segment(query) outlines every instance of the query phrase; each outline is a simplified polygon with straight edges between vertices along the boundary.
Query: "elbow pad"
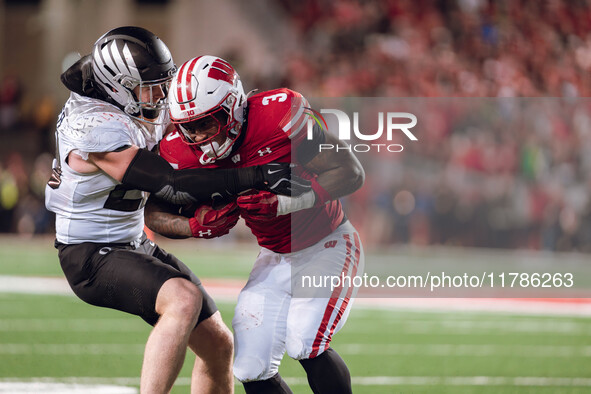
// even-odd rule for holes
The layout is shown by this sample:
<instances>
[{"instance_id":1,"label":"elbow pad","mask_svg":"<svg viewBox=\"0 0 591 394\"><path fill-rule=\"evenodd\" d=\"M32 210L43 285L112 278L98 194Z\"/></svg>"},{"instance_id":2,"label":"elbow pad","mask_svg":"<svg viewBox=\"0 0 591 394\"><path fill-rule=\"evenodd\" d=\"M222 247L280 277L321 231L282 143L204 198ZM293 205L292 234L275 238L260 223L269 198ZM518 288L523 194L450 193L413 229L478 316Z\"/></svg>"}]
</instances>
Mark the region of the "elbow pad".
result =
<instances>
[{"instance_id":1,"label":"elbow pad","mask_svg":"<svg viewBox=\"0 0 591 394\"><path fill-rule=\"evenodd\" d=\"M150 192L159 198L171 203L181 205L202 201L231 198L246 190L264 185L264 180L260 167L251 167L236 169L196 169L174 170L168 162L157 154L144 149L140 149L130 164L122 180L123 183L136 189Z\"/></svg>"}]
</instances>

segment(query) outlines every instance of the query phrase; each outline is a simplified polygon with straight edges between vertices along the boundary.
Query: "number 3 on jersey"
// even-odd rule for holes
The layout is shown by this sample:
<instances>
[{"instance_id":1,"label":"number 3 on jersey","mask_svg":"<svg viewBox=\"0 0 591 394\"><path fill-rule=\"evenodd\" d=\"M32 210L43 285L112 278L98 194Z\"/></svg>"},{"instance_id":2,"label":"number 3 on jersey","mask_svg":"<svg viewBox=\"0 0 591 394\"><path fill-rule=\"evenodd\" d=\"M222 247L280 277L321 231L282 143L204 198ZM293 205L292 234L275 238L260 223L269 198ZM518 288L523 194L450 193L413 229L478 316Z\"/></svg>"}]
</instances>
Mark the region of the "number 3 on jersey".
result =
<instances>
[{"instance_id":1,"label":"number 3 on jersey","mask_svg":"<svg viewBox=\"0 0 591 394\"><path fill-rule=\"evenodd\" d=\"M272 101L282 102L286 100L287 98L287 94L285 93L279 93L273 95L267 96L262 99L262 105L267 105Z\"/></svg>"}]
</instances>

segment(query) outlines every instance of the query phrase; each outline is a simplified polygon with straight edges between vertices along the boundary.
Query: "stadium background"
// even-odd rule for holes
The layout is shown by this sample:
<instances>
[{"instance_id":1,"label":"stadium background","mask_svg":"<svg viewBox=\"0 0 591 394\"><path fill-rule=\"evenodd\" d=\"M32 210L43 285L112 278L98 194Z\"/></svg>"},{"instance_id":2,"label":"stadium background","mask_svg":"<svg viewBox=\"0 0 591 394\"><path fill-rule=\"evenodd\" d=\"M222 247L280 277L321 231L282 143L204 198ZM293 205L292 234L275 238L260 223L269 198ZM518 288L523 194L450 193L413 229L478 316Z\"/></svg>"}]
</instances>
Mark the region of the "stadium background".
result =
<instances>
[{"instance_id":1,"label":"stadium background","mask_svg":"<svg viewBox=\"0 0 591 394\"><path fill-rule=\"evenodd\" d=\"M56 295L21 294L15 277L61 276L52 244L53 218L43 207L43 192L52 159L54 122L67 93L58 78L64 64L71 62L75 53L89 54L93 41L108 29L126 24L139 25L157 33L169 46L178 64L198 54L214 54L229 60L240 73L246 90L287 86L309 97L482 97L516 99L551 97L552 112L541 107L520 115L515 128L491 121L491 128L470 127L469 112L433 110L419 144L400 154L363 158L368 175L365 187L345 200L346 209L370 250L382 251L401 261L436 260L468 262L485 259L508 261L526 255L530 261L573 261L584 265L591 250L591 118L589 114L591 90L591 5L586 1L486 1L482 0L398 1L334 1L142 0L0 0L0 213L0 274L5 292L0 293L0 383L40 377L133 385L140 357L147 330L131 318L86 307L77 300ZM361 303L334 344L347 350L357 392L589 392L591 377L587 367L591 353L589 306L585 300L461 302L457 300L387 301ZM185 258L201 277L239 284L245 279L256 252L253 237L241 226L220 240L164 243L167 248ZM296 364L286 362L284 375L291 378L297 392L306 392L304 379ZM231 318L234 295L230 289L221 302L226 320Z\"/></svg>"}]
</instances>

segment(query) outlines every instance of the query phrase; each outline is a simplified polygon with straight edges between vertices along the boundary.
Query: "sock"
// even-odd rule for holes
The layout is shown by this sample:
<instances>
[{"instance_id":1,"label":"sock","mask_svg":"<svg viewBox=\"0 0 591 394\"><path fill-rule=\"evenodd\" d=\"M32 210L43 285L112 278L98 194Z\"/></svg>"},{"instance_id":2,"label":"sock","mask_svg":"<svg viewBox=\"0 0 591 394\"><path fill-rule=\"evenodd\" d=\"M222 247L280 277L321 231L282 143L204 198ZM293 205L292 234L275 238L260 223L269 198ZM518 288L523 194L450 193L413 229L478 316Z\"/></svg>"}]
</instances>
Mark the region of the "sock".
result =
<instances>
[{"instance_id":1,"label":"sock","mask_svg":"<svg viewBox=\"0 0 591 394\"><path fill-rule=\"evenodd\" d=\"M338 353L331 348L329 348L320 355L314 358L299 360L306 372L310 386L315 394L351 394L352 392L350 373L345 363Z\"/></svg>"},{"instance_id":2,"label":"sock","mask_svg":"<svg viewBox=\"0 0 591 394\"><path fill-rule=\"evenodd\" d=\"M281 377L279 372L272 377L266 380L246 382L243 382L243 386L245 390L246 394L293 394L292 392L286 383Z\"/></svg>"}]
</instances>

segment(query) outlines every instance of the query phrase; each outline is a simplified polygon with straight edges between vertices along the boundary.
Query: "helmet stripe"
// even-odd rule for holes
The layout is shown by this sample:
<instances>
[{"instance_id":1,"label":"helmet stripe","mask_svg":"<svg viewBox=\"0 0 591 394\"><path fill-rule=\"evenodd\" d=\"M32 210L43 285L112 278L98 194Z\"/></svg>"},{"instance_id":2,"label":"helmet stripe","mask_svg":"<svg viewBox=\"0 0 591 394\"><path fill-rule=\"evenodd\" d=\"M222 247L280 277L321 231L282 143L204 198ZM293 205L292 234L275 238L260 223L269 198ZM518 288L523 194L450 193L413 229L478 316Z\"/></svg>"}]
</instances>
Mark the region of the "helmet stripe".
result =
<instances>
[{"instance_id":1,"label":"helmet stripe","mask_svg":"<svg viewBox=\"0 0 591 394\"><path fill-rule=\"evenodd\" d=\"M193 77L192 79L193 74L193 70L197 61L200 58L195 58L191 63L188 68L188 69L187 73L185 77L186 87L186 94L187 100L191 100L189 104L189 108L195 108L196 105L195 102L196 97L193 96L193 90L194 92L193 83Z\"/></svg>"},{"instance_id":2,"label":"helmet stripe","mask_svg":"<svg viewBox=\"0 0 591 394\"><path fill-rule=\"evenodd\" d=\"M234 76L235 72L233 68L229 64L218 59L219 60L214 61L208 73L208 77L210 77L214 79L219 80L225 81L231 84L235 83L234 82Z\"/></svg>"},{"instance_id":3,"label":"helmet stripe","mask_svg":"<svg viewBox=\"0 0 591 394\"><path fill-rule=\"evenodd\" d=\"M233 74L235 71L230 64L223 60L218 58L213 62L212 67L216 68L220 68L219 69L227 74Z\"/></svg>"},{"instance_id":4,"label":"helmet stripe","mask_svg":"<svg viewBox=\"0 0 591 394\"><path fill-rule=\"evenodd\" d=\"M122 73L128 75L132 75L131 71L130 70L127 66L126 62L122 59L121 54L118 50L113 50L115 51L111 51L111 53L118 68ZM127 50L127 44L125 44L124 48L124 52L126 48Z\"/></svg>"},{"instance_id":5,"label":"helmet stripe","mask_svg":"<svg viewBox=\"0 0 591 394\"><path fill-rule=\"evenodd\" d=\"M185 62L181 67L178 73L177 78L177 98L180 105L180 110L186 110L187 108L186 102L195 98L192 95L192 87L193 89L192 80L192 71L195 64L200 57L197 57L190 61ZM188 105L189 108L195 108L195 104L192 100ZM185 89L182 89L184 85Z\"/></svg>"},{"instance_id":6,"label":"helmet stripe","mask_svg":"<svg viewBox=\"0 0 591 394\"><path fill-rule=\"evenodd\" d=\"M130 75L134 78L135 78L139 81L143 80L142 79L139 73L138 69L136 65L133 57L131 54L127 44L125 44L123 49L123 53L124 57L127 61L128 66L129 64Z\"/></svg>"},{"instance_id":7,"label":"helmet stripe","mask_svg":"<svg viewBox=\"0 0 591 394\"><path fill-rule=\"evenodd\" d=\"M177 99L180 105L180 110L186 110L185 105L180 103L182 103L186 101L186 100L183 96L182 84L183 76L187 69L188 62L185 62L181 67L177 75Z\"/></svg>"},{"instance_id":8,"label":"helmet stripe","mask_svg":"<svg viewBox=\"0 0 591 394\"><path fill-rule=\"evenodd\" d=\"M95 75L98 76L101 81L105 84L112 85L112 80L103 72L104 64L100 51L98 47L96 47L95 50L95 54L93 58L95 66L93 69L95 71Z\"/></svg>"},{"instance_id":9,"label":"helmet stripe","mask_svg":"<svg viewBox=\"0 0 591 394\"><path fill-rule=\"evenodd\" d=\"M115 47L115 51L117 50L116 45L116 40L115 40L108 44L102 49L101 54L102 59L106 66L112 70L115 74L121 73L123 72L119 68L115 63L113 59L112 50L113 52L113 47Z\"/></svg>"}]
</instances>

